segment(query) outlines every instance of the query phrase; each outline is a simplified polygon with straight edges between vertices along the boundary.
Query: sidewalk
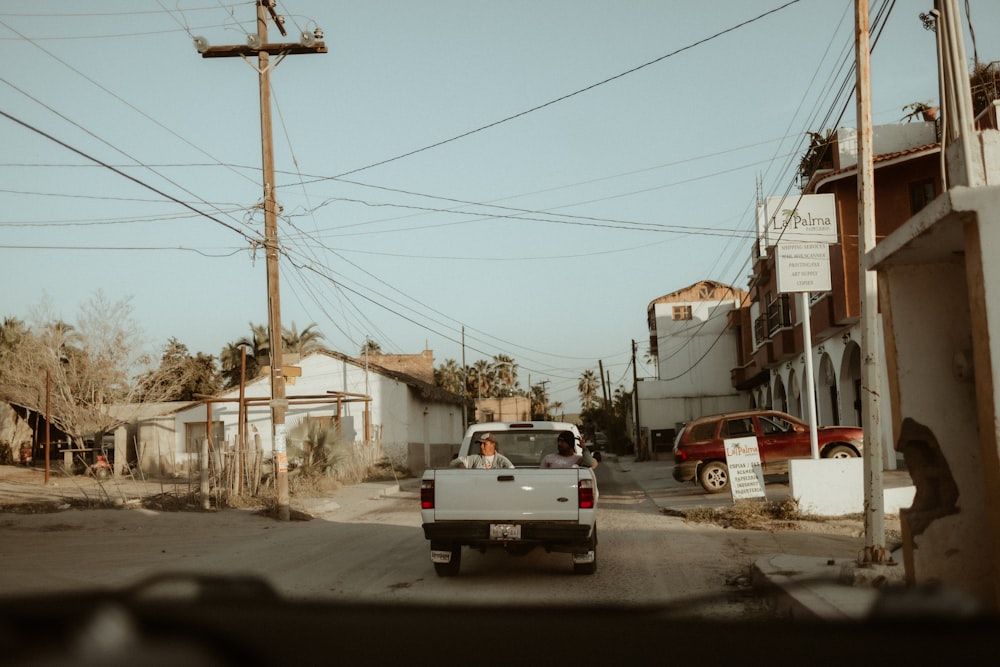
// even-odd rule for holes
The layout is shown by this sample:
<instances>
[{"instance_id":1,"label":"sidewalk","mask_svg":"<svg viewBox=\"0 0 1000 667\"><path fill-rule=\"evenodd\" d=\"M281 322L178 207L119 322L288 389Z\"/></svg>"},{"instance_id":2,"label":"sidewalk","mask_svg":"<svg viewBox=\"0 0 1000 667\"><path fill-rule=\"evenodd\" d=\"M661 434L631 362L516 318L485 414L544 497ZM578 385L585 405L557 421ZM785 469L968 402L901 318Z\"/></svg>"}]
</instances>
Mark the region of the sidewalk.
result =
<instances>
[{"instance_id":1,"label":"sidewalk","mask_svg":"<svg viewBox=\"0 0 1000 667\"><path fill-rule=\"evenodd\" d=\"M901 556L893 556L895 564L859 565L855 559L840 559L790 554L771 554L757 559L753 564L755 585L771 590L776 608L781 615L796 618L846 621L867 618L880 595L880 586L901 584L904 576ZM693 492L690 484L680 484L672 479L673 460L661 454L659 460L636 462L633 457L620 457L616 463L643 488L648 497L664 512L681 516L696 508L728 506L732 502L729 494L706 494ZM885 488L898 488L911 484L909 474L904 471L886 471ZM780 482L768 484L767 491L769 500L780 500L790 497L788 486Z\"/></svg>"}]
</instances>

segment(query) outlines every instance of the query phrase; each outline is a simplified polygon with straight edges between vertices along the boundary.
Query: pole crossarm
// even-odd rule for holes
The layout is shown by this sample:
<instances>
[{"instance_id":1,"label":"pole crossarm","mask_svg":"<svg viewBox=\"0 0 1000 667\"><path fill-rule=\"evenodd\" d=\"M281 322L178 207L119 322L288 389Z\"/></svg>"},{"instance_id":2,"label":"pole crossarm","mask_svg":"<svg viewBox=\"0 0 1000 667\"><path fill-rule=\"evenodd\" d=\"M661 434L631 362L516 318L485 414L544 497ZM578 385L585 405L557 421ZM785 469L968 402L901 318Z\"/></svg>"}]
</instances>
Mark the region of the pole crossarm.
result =
<instances>
[{"instance_id":1,"label":"pole crossarm","mask_svg":"<svg viewBox=\"0 0 1000 667\"><path fill-rule=\"evenodd\" d=\"M201 52L202 58L244 57L257 56L262 52L272 56L278 56L315 53L328 53L324 42L317 42L309 46L299 43L269 43L254 47L246 44L239 45L207 47Z\"/></svg>"}]
</instances>

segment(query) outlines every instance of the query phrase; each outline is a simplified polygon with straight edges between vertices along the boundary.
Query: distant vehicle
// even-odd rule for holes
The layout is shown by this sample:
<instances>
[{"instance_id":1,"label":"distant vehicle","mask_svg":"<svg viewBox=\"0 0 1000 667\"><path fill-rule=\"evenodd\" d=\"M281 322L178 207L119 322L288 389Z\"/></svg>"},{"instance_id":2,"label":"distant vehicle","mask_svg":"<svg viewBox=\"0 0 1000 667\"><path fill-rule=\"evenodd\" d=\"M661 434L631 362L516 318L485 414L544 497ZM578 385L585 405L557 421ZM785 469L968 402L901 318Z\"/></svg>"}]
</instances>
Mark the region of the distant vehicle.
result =
<instances>
[{"instance_id":1,"label":"distant vehicle","mask_svg":"<svg viewBox=\"0 0 1000 667\"><path fill-rule=\"evenodd\" d=\"M606 434L600 431L595 431L594 439L595 449L597 451L602 451L606 450L609 444L609 440Z\"/></svg>"},{"instance_id":2,"label":"distant vehicle","mask_svg":"<svg viewBox=\"0 0 1000 667\"><path fill-rule=\"evenodd\" d=\"M789 459L811 457L809 425L783 412L770 410L751 410L703 417L689 422L676 437L673 450L675 462L673 477L678 481L697 481L708 493L718 493L729 489L729 473L725 455L724 440L731 438L756 436L764 474L779 474L787 471ZM824 458L851 458L860 456L863 446L863 430L857 427L836 426L817 428L817 437L820 456Z\"/></svg>"}]
</instances>

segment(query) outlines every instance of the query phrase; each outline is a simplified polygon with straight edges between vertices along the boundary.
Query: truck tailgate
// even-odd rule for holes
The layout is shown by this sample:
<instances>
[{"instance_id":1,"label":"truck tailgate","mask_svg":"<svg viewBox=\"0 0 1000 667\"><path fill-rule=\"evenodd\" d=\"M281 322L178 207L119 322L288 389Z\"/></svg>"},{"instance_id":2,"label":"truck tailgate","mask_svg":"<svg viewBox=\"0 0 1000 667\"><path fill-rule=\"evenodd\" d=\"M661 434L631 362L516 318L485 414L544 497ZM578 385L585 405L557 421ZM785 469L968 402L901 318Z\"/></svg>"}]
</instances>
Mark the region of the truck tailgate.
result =
<instances>
[{"instance_id":1,"label":"truck tailgate","mask_svg":"<svg viewBox=\"0 0 1000 667\"><path fill-rule=\"evenodd\" d=\"M492 470L436 470L435 475L435 505L434 516L436 521L471 520L502 521L576 521L579 517L578 492L579 469L516 468Z\"/></svg>"}]
</instances>

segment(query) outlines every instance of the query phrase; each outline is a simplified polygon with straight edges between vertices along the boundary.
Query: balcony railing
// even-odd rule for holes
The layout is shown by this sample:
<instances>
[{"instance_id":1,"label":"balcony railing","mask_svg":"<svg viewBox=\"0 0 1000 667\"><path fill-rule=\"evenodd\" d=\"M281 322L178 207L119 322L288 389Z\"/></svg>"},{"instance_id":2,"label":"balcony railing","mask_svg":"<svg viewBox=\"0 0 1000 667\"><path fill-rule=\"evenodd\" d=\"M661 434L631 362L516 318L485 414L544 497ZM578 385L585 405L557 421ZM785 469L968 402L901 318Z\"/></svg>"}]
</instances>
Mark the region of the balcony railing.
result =
<instances>
[{"instance_id":1,"label":"balcony railing","mask_svg":"<svg viewBox=\"0 0 1000 667\"><path fill-rule=\"evenodd\" d=\"M789 295L784 294L769 303L765 309L765 313L758 317L754 323L755 344L760 344L771 339L775 332L783 328L787 328L792 326Z\"/></svg>"},{"instance_id":2,"label":"balcony railing","mask_svg":"<svg viewBox=\"0 0 1000 667\"><path fill-rule=\"evenodd\" d=\"M783 294L776 299L768 304L766 311L767 316L768 334L769 336L779 329L792 326L789 295Z\"/></svg>"}]
</instances>

